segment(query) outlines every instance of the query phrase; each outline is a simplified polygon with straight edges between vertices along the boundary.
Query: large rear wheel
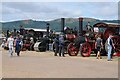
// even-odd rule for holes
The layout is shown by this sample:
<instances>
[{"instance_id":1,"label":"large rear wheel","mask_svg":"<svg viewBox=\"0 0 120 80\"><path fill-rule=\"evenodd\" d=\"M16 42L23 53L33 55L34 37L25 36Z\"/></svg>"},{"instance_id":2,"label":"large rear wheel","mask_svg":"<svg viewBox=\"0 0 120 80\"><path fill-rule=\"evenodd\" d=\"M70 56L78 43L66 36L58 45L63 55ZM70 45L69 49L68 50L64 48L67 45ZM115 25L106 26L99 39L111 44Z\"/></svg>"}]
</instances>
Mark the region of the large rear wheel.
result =
<instances>
[{"instance_id":1,"label":"large rear wheel","mask_svg":"<svg viewBox=\"0 0 120 80\"><path fill-rule=\"evenodd\" d=\"M113 41L115 48L115 53L117 53L113 55L116 56L120 56L120 36L116 36L112 38L113 40Z\"/></svg>"}]
</instances>

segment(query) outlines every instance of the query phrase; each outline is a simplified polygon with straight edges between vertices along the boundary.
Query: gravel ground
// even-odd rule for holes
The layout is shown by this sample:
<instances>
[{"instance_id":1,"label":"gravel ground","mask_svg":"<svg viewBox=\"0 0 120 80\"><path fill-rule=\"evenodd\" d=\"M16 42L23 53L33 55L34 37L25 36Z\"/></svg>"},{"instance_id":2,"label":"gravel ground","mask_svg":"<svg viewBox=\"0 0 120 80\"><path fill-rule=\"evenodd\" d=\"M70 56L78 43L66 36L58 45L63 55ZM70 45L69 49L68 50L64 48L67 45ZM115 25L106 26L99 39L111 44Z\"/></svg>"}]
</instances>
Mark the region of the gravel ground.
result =
<instances>
[{"instance_id":1,"label":"gravel ground","mask_svg":"<svg viewBox=\"0 0 120 80\"><path fill-rule=\"evenodd\" d=\"M49 51L44 52L26 51L21 52L21 56L19 57L18 58L14 52L14 57L9 57L8 54L9 53L5 50L1 49L2 53L0 53L2 56L2 70L0 68L0 70L2 73L2 77L7 78L118 78L118 57L113 57L113 61L107 61L107 56L104 56L101 60L97 60L95 56L87 57L81 57L80 55L72 57L66 54L66 57L59 57L57 56L55 57L53 52ZM0 58L1 60L1 56Z\"/></svg>"}]
</instances>

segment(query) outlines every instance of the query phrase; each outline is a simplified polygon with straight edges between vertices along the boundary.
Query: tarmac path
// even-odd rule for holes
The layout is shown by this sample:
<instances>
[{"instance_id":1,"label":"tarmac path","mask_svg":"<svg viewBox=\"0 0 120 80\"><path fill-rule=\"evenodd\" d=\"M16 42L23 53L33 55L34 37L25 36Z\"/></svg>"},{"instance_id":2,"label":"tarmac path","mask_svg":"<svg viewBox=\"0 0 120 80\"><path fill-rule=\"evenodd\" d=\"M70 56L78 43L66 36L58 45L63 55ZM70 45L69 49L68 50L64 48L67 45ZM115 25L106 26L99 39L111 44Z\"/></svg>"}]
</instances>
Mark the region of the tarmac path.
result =
<instances>
[{"instance_id":1,"label":"tarmac path","mask_svg":"<svg viewBox=\"0 0 120 80\"><path fill-rule=\"evenodd\" d=\"M21 56L19 57L18 58L14 52L14 57L9 57L8 55L8 51L1 49L2 53L2 77L5 78L118 78L118 61L116 56L115 58L114 56L113 61L108 62L107 59L107 57L103 57L103 59L99 60L96 59L96 57L88 57L74 56L75 57L68 56L66 53L66 57L56 57L52 55L54 55L53 52L48 51L46 52L41 52L29 51L25 51L21 52ZM1 68L0 70L1 72Z\"/></svg>"}]
</instances>

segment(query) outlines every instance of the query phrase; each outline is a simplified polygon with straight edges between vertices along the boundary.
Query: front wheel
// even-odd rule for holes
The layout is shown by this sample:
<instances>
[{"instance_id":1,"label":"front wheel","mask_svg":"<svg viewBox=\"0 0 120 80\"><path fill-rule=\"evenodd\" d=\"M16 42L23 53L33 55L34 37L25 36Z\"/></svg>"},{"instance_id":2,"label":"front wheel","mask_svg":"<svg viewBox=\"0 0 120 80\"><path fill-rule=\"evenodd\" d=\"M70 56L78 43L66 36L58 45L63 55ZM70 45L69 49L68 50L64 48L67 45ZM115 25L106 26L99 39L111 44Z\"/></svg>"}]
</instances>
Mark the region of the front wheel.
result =
<instances>
[{"instance_id":1,"label":"front wheel","mask_svg":"<svg viewBox=\"0 0 120 80\"><path fill-rule=\"evenodd\" d=\"M70 56L77 56L77 55L79 51L74 45L74 43L70 43L67 48L67 51Z\"/></svg>"},{"instance_id":2,"label":"front wheel","mask_svg":"<svg viewBox=\"0 0 120 80\"><path fill-rule=\"evenodd\" d=\"M89 43L83 43L82 45L81 43L80 49L81 55L84 57L89 57L91 52L91 47Z\"/></svg>"}]
</instances>

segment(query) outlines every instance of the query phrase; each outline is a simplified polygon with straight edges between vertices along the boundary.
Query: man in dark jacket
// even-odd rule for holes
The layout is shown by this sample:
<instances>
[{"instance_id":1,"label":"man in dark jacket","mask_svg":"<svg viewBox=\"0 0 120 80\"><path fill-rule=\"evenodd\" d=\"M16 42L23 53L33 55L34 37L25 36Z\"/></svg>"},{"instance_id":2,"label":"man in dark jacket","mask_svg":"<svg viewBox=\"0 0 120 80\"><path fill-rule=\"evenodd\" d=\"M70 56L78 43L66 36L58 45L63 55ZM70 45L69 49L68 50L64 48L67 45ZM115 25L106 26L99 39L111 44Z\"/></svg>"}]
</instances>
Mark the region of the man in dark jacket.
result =
<instances>
[{"instance_id":1,"label":"man in dark jacket","mask_svg":"<svg viewBox=\"0 0 120 80\"><path fill-rule=\"evenodd\" d=\"M64 35L60 35L59 40L59 56L63 55L61 56L65 57L64 54Z\"/></svg>"},{"instance_id":2,"label":"man in dark jacket","mask_svg":"<svg viewBox=\"0 0 120 80\"><path fill-rule=\"evenodd\" d=\"M59 36L55 36L57 37L54 39L54 42L55 52L54 56L57 56L57 54L59 50Z\"/></svg>"},{"instance_id":3,"label":"man in dark jacket","mask_svg":"<svg viewBox=\"0 0 120 80\"><path fill-rule=\"evenodd\" d=\"M23 43L21 38L19 34L17 38L15 41L15 51L17 54L18 57L20 55L21 47Z\"/></svg>"}]
</instances>

